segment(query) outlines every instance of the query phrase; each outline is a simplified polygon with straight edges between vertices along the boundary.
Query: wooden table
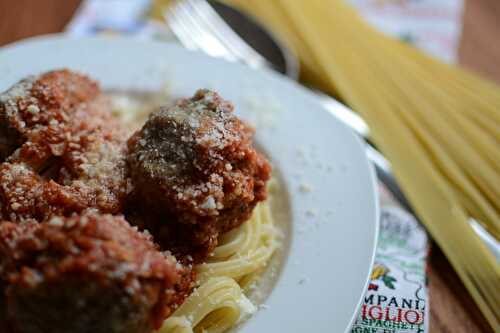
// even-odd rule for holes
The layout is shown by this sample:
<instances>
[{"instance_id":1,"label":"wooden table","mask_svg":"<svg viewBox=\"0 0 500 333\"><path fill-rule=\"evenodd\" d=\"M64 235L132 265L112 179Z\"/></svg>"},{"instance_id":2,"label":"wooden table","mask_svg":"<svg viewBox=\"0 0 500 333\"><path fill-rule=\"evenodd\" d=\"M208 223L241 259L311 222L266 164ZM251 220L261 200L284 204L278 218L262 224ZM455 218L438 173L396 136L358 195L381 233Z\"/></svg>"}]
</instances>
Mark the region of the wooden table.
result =
<instances>
[{"instance_id":1,"label":"wooden table","mask_svg":"<svg viewBox=\"0 0 500 333\"><path fill-rule=\"evenodd\" d=\"M491 332L491 330L444 256L437 246L433 246L428 269L431 314L430 327L430 332L448 332L458 333ZM500 82L500 0L466 0L464 19L464 29L459 51L459 60L461 64L483 75ZM48 33L61 31L73 14L81 0L0 0L0 45L31 36Z\"/></svg>"}]
</instances>

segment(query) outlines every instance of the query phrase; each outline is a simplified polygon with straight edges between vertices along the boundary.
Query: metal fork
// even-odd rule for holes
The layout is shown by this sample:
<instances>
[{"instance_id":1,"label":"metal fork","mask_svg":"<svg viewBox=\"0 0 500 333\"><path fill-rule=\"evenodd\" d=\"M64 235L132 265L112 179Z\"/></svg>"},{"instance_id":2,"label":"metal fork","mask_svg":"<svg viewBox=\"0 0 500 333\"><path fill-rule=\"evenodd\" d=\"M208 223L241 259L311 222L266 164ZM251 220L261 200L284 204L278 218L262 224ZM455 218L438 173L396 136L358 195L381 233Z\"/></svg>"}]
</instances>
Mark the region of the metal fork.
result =
<instances>
[{"instance_id":1,"label":"metal fork","mask_svg":"<svg viewBox=\"0 0 500 333\"><path fill-rule=\"evenodd\" d=\"M165 14L168 24L172 31L186 48L193 49L199 49L212 56L220 57L229 61L235 61L242 62L253 68L269 68L273 66L269 62L244 41L218 14L206 0L185 0L183 1L177 1L171 6L167 10Z\"/></svg>"}]
</instances>

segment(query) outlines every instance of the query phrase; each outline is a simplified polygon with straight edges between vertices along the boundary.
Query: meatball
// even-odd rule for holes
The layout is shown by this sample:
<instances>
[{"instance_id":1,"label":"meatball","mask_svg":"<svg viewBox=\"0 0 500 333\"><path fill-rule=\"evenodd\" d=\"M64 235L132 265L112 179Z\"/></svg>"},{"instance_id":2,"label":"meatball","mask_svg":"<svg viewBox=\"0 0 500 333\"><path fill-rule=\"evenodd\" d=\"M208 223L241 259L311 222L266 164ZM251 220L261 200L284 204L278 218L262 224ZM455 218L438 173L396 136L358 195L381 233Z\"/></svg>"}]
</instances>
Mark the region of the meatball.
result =
<instances>
[{"instance_id":1,"label":"meatball","mask_svg":"<svg viewBox=\"0 0 500 333\"><path fill-rule=\"evenodd\" d=\"M252 145L253 131L233 114L233 105L220 97L217 93L207 90L199 90L192 98L181 100L171 108L162 108L151 115L145 125L128 142L129 149L128 162L134 190L131 196L131 220L150 230L161 243L168 248L186 248L202 259L216 246L218 234L232 229L248 219L255 205L266 198L266 182L270 176L270 164ZM149 217L141 219L136 216L140 210Z\"/></svg>"},{"instance_id":2,"label":"meatball","mask_svg":"<svg viewBox=\"0 0 500 333\"><path fill-rule=\"evenodd\" d=\"M57 151L61 150L58 145L64 140L65 132L68 123L72 121L77 109L84 106L98 96L100 92L97 83L84 76L66 70L47 72L39 76L31 76L19 82L0 95L0 157L1 161L5 160L17 149L24 144L24 157L27 161L31 158L30 164L41 166L52 155L57 155Z\"/></svg>"},{"instance_id":3,"label":"meatball","mask_svg":"<svg viewBox=\"0 0 500 333\"><path fill-rule=\"evenodd\" d=\"M149 234L139 232L120 217L89 212L83 215L66 218L54 217L44 223L28 222L17 224L6 222L0 223L0 285L4 286L2 303L6 303L7 321L14 332L26 333L59 332L146 333L160 327L163 321L189 294L193 285L193 273L190 266L183 265L167 252L159 252Z\"/></svg>"},{"instance_id":4,"label":"meatball","mask_svg":"<svg viewBox=\"0 0 500 333\"><path fill-rule=\"evenodd\" d=\"M104 213L120 213L127 192L126 159L127 146L126 141L128 134L118 120L112 117L110 102L101 92L96 82L80 74L65 70L58 70L22 80L0 96L0 162L4 162L0 168L0 199L3 204L0 213L0 217L14 221L20 221L32 218L43 220L54 214L65 215L74 212L79 212L88 207L93 207ZM41 192L50 194L52 199L39 198ZM33 186L15 186L29 183ZM16 177L23 176L20 183Z\"/></svg>"}]
</instances>

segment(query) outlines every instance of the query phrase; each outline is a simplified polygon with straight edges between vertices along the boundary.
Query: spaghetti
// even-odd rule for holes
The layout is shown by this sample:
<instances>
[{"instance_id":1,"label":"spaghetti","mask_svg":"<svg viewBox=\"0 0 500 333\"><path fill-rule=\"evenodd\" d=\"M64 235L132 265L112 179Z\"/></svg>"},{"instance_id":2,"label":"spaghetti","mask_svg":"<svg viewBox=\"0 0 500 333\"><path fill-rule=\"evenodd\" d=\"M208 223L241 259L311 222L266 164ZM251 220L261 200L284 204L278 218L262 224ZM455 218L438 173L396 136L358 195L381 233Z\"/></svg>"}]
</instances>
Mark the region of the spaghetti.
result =
<instances>
[{"instance_id":1,"label":"spaghetti","mask_svg":"<svg viewBox=\"0 0 500 333\"><path fill-rule=\"evenodd\" d=\"M270 201L275 193L275 179L269 183L271 199L257 205L250 220L246 222L239 227L221 236L219 244L207 262L199 265L196 269L198 274L198 287L174 313L171 317L166 320L158 333L189 333L196 332L218 333L223 332L243 321L256 310L255 306L247 297L251 292L262 271L266 266L280 243L280 233L271 214L271 206Z\"/></svg>"}]
</instances>

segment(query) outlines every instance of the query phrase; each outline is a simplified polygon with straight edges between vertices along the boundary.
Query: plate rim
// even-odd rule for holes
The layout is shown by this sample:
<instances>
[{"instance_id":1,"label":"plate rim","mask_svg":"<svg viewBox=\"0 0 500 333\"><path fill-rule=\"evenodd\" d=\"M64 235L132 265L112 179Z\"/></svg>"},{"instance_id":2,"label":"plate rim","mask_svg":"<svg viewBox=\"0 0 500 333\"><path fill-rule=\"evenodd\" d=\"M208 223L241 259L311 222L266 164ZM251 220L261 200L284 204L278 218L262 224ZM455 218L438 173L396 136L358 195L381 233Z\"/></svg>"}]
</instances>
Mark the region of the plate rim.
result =
<instances>
[{"instance_id":1,"label":"plate rim","mask_svg":"<svg viewBox=\"0 0 500 333\"><path fill-rule=\"evenodd\" d=\"M371 269L375 261L376 250L378 242L380 225L380 204L378 187L376 174L373 166L366 155L362 140L346 125L332 115L333 120L340 126L348 130L349 134L361 151L363 151L364 163L370 180L371 196L375 215L372 220L373 228L373 233L372 237L373 245L371 252L370 266L367 272L367 275L364 280L364 285L358 299L356 308L352 310L351 318L344 332L348 332L356 319L368 286ZM149 43L167 45L165 46L181 49L186 52L198 53L200 55L209 58L213 58L207 55L197 51L188 50L175 43L167 41L163 41L147 40L124 36L94 36L86 37L66 35L62 33L53 33L26 38L0 47L0 61L4 52L16 48L23 47L32 43L36 43L53 41L64 42L68 40L74 40L101 41L124 40L148 44ZM308 99L314 99L313 93L308 91L298 83L289 79L284 75L264 69L265 75L269 75L280 80L284 81L302 90L305 95L309 95ZM231 63L230 65L244 66L245 65ZM321 108L320 102L315 101L319 108ZM215 59L218 61L225 61L221 59ZM341 107L346 107L338 102Z\"/></svg>"}]
</instances>

